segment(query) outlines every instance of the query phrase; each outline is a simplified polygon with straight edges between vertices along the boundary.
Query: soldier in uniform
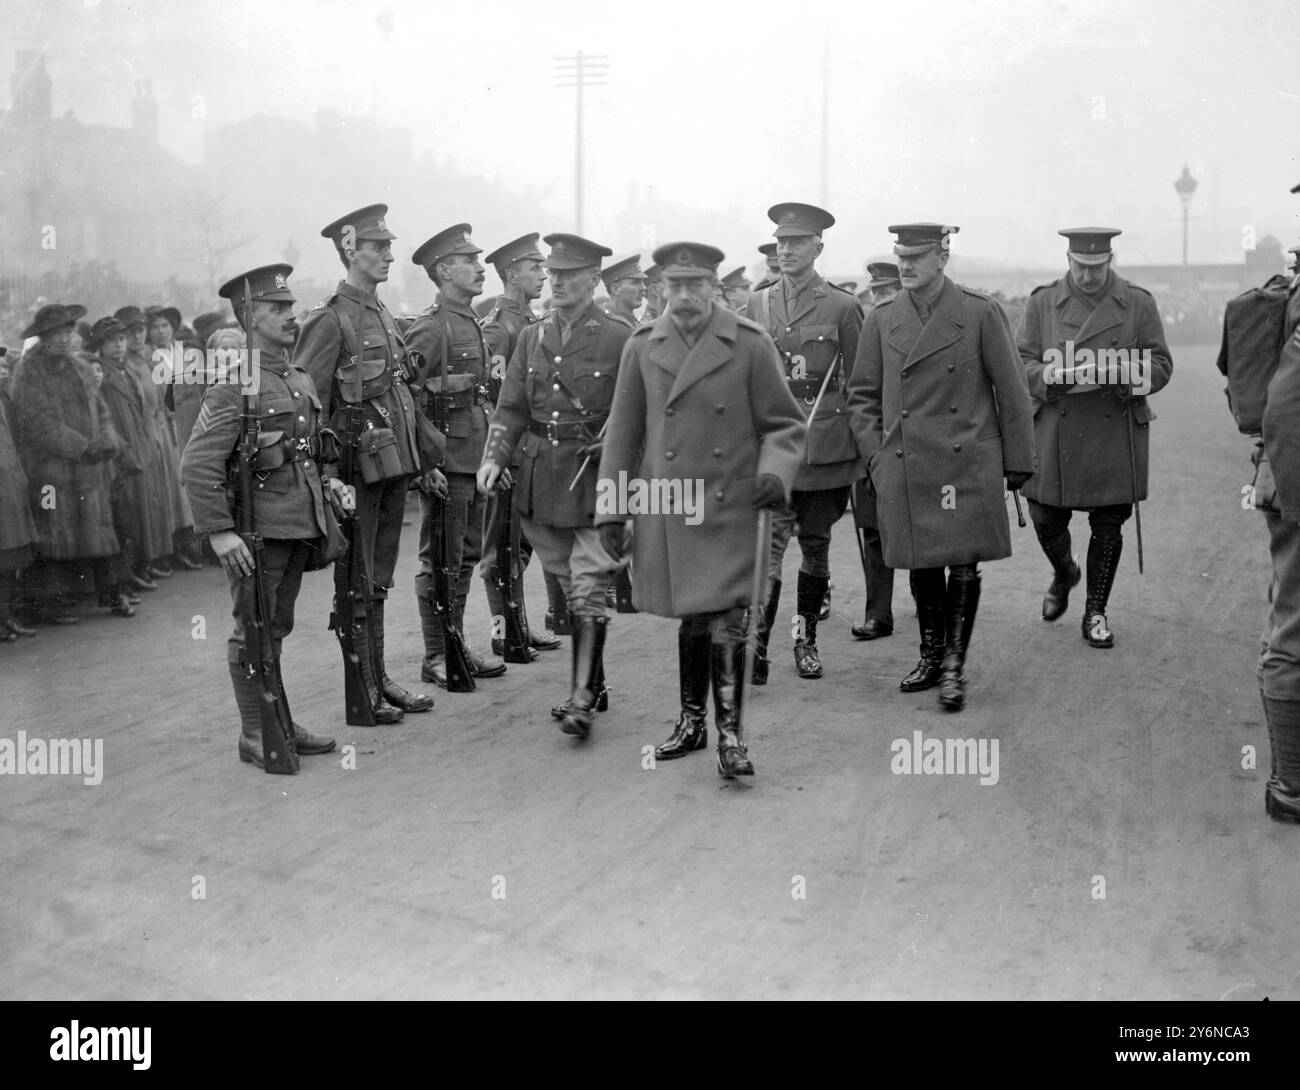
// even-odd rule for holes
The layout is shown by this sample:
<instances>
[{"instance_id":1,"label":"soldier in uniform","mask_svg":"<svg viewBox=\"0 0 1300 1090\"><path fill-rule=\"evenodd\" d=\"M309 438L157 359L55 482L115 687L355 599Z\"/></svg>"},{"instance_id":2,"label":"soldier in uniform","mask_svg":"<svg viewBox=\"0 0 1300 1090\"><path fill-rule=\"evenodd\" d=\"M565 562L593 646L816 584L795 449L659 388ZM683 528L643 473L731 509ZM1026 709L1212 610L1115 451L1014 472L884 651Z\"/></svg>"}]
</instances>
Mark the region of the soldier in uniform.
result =
<instances>
[{"instance_id":1,"label":"soldier in uniform","mask_svg":"<svg viewBox=\"0 0 1300 1090\"><path fill-rule=\"evenodd\" d=\"M1121 231L1109 228L1078 228L1058 232L1069 239L1067 276L1032 291L1017 340L1034 406L1038 472L1024 490L1037 537L1054 573L1042 604L1042 618L1053 622L1066 612L1070 592L1083 574L1073 556L1069 526L1072 510L1087 510L1091 534L1087 555L1086 600L1082 623L1082 637L1094 648L1110 648L1115 643L1105 613L1123 546L1122 526L1132 515L1134 502L1147 498L1150 420L1155 419L1145 395L1159 391L1169 382L1172 364L1156 302L1149 293L1113 272L1111 239ZM1123 367L1109 367L1099 357L1108 350L1128 363ZM1095 372L1073 365L1086 362L1083 353L1099 355Z\"/></svg>"},{"instance_id":2,"label":"soldier in uniform","mask_svg":"<svg viewBox=\"0 0 1300 1090\"><path fill-rule=\"evenodd\" d=\"M1263 632L1257 673L1271 748L1271 770L1265 793L1266 811L1275 821L1300 824L1300 440L1300 274L1293 283L1284 318L1285 341L1276 372L1268 387L1262 425L1265 455L1275 477L1276 503L1258 502L1269 532L1273 577L1270 614ZM1293 248L1300 267L1300 247Z\"/></svg>"},{"instance_id":3,"label":"soldier in uniform","mask_svg":"<svg viewBox=\"0 0 1300 1090\"><path fill-rule=\"evenodd\" d=\"M899 685L907 693L940 686L940 705L955 712L964 706L964 666L980 596L978 562L1006 558L1012 552L1003 481L1014 490L1033 474L1035 462L1030 399L1006 314L989 296L957 285L944 275L952 226L922 223L891 226L904 291L868 312L849 384L848 406L858 444L874 484L885 564L910 571L921 637L921 660Z\"/></svg>"},{"instance_id":4,"label":"soldier in uniform","mask_svg":"<svg viewBox=\"0 0 1300 1090\"><path fill-rule=\"evenodd\" d=\"M769 242L761 245L757 248L765 259L766 269L763 278L752 288L755 294L762 292L780 279L781 273L779 261L776 254L777 242Z\"/></svg>"},{"instance_id":5,"label":"soldier in uniform","mask_svg":"<svg viewBox=\"0 0 1300 1090\"><path fill-rule=\"evenodd\" d=\"M658 264L652 264L645 270L646 278L646 305L639 323L641 325L647 325L654 321L664 312L663 295L663 279Z\"/></svg>"},{"instance_id":6,"label":"soldier in uniform","mask_svg":"<svg viewBox=\"0 0 1300 1090\"><path fill-rule=\"evenodd\" d=\"M752 287L751 283L746 275L744 266L740 266L723 276L720 280L727 307L735 312L742 312L748 300Z\"/></svg>"},{"instance_id":7,"label":"soldier in uniform","mask_svg":"<svg viewBox=\"0 0 1300 1090\"><path fill-rule=\"evenodd\" d=\"M288 360L298 329L293 310L295 299L286 282L293 268L279 263L251 270L225 283L218 294L230 301L247 333L251 367L259 421L259 463L271 467L255 475L254 530L263 536L264 579L271 613L269 632L278 676L281 644L294 627L294 611L304 571L323 545L327 527L324 505L327 499L317 461L320 454L320 403L309 375ZM195 426L181 461L181 474L199 532L207 534L212 549L226 573L235 605L234 628L227 645L227 661L241 723L238 753L241 761L263 767L260 700L253 664L246 659L244 618L240 609L240 584L253 573L253 556L236 528L236 517L228 487L231 466L238 449L243 387L230 380L207 386ZM292 745L299 755L323 754L335 749L334 739L315 736L294 722ZM327 485L333 503L351 505L352 495L334 478ZM280 433L280 441L263 449L263 440Z\"/></svg>"},{"instance_id":8,"label":"soldier in uniform","mask_svg":"<svg viewBox=\"0 0 1300 1090\"><path fill-rule=\"evenodd\" d=\"M891 636L893 631L892 601L895 572L885 564L876 512L876 498L869 475L855 483L854 504L856 524L860 532L863 548L866 595L863 623L852 625L851 632L856 639L869 640ZM873 307L894 297L901 288L897 264L875 261L866 265L870 279L866 293Z\"/></svg>"},{"instance_id":9,"label":"soldier in uniform","mask_svg":"<svg viewBox=\"0 0 1300 1090\"><path fill-rule=\"evenodd\" d=\"M551 274L553 309L543 321L525 329L510 363L478 475L478 486L485 494L495 487L519 443L523 448L516 485L515 504L524 531L546 569L559 577L573 619L571 696L557 710L561 731L583 738L590 734L593 711L607 705L603 673L603 652L607 623L605 592L617 562L605 551L594 523L601 434L611 404L622 350L633 331L593 303L602 259L613 251L576 235L556 233L543 239L552 248L545 264Z\"/></svg>"},{"instance_id":10,"label":"soldier in uniform","mask_svg":"<svg viewBox=\"0 0 1300 1090\"><path fill-rule=\"evenodd\" d=\"M742 729L745 610L751 594L755 508L784 503L804 455L805 418L791 395L774 345L760 327L710 299L711 285L724 254L712 246L675 242L654 252L666 280L669 313L636 333L628 343L620 369L600 473L602 489L617 492L617 481L634 478L704 482L696 518L683 518L684 511L636 514L632 548L639 574L634 597L639 608L681 620L678 643L681 715L671 737L654 751L659 758L670 759L707 747L707 699L712 685L718 734L717 766L723 777L753 774ZM604 549L615 556L622 554L626 513L602 508L598 517Z\"/></svg>"},{"instance_id":11,"label":"soldier in uniform","mask_svg":"<svg viewBox=\"0 0 1300 1090\"><path fill-rule=\"evenodd\" d=\"M829 589L829 549L832 529L847 507L850 487L864 472L845 409L844 392L848 370L857 350L863 315L855 296L824 281L813 266L823 249L822 233L836 222L830 213L805 203L782 203L770 208L781 278L750 298L746 314L768 329L780 351L792 393L809 415L806 456L794 483L791 501L774 519L771 589L760 622L754 684L767 682L767 645L780 602L784 553L792 535L798 538L802 555L797 587L794 658L800 678L819 679L823 671L816 640L817 627Z\"/></svg>"},{"instance_id":12,"label":"soldier in uniform","mask_svg":"<svg viewBox=\"0 0 1300 1090\"><path fill-rule=\"evenodd\" d=\"M416 250L411 261L422 267L438 289L438 299L417 317L407 331L406 340L416 368L423 398L442 397L447 452L441 469L448 482L445 516L441 514L439 501L423 496L418 569L415 584L424 642L423 678L446 688L445 634L432 599L436 518L446 518L446 562L453 581L452 621L464 636L470 671L475 678L496 678L507 672L505 662L480 656L471 650L462 622L474 571L482 556L487 507L486 498L476 490L475 479L487 433L491 357L470 303L483 292L484 270L476 255L482 252L472 241L470 224L457 224L431 237Z\"/></svg>"},{"instance_id":13,"label":"soldier in uniform","mask_svg":"<svg viewBox=\"0 0 1300 1090\"><path fill-rule=\"evenodd\" d=\"M647 277L639 268L639 255L634 255L602 268L601 277L609 296L610 304L606 310L606 314L620 319L634 329L639 325L636 310L645 302Z\"/></svg>"},{"instance_id":14,"label":"soldier in uniform","mask_svg":"<svg viewBox=\"0 0 1300 1090\"><path fill-rule=\"evenodd\" d=\"M487 255L484 261L494 266L503 285L503 293L482 321L483 336L490 354L491 369L489 386L493 405L497 402L507 366L523 330L538 321L531 308L531 303L541 296L545 280L542 254L538 248L539 233L532 233L514 240ZM495 584L498 504L494 492L488 499L484 554L480 568L492 617L504 616L506 606ZM553 618L557 605L563 616L564 631L567 631L567 606L557 578L543 572L550 606L548 617ZM558 649L561 641L528 625L528 645L535 651ZM519 544L521 573L531 559L532 548L521 532L516 534ZM504 640L493 638L492 652L500 657L504 650ZM512 522L518 527L519 516L512 506ZM517 469L521 451L516 451L512 471ZM522 596L522 586L516 586L514 593Z\"/></svg>"},{"instance_id":15,"label":"soldier in uniform","mask_svg":"<svg viewBox=\"0 0 1300 1090\"><path fill-rule=\"evenodd\" d=\"M365 430L388 429L393 433L399 472L366 484L359 467L352 480L344 481L356 491L354 544L366 581L369 594L355 605L355 620L361 623L363 647L358 648L363 676L373 668L378 677L366 679L369 687L380 694L375 709L376 723L396 723L407 712L424 712L434 707L431 695L406 691L386 674L384 608L393 582L408 487L424 468L416 407L409 388L405 346L391 314L377 297L377 286L387 280L393 259L385 205L377 204L356 210L326 226L320 234L332 242L347 273L333 294L312 309L304 323L293 355L294 365L308 371L320 398L324 416L343 442L358 442L362 437L347 436L346 409L354 403L362 406ZM335 564L336 605L348 601L347 566ZM438 486L431 473L424 480L426 488ZM326 466L331 475L340 467Z\"/></svg>"}]
</instances>

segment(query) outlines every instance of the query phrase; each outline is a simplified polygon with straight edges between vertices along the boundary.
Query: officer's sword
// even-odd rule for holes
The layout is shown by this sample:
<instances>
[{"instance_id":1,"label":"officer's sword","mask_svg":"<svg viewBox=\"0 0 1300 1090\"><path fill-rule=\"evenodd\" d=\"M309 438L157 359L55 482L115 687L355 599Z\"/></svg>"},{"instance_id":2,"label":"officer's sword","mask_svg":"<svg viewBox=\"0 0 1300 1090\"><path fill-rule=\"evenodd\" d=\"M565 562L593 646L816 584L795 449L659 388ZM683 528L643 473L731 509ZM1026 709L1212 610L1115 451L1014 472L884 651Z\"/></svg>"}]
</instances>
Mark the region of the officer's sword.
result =
<instances>
[{"instance_id":1,"label":"officer's sword","mask_svg":"<svg viewBox=\"0 0 1300 1090\"><path fill-rule=\"evenodd\" d=\"M572 491L587 469L594 455L588 454L582 463L577 473L568 487L568 491ZM608 425L608 416L598 432L593 442L598 442L603 439Z\"/></svg>"}]
</instances>

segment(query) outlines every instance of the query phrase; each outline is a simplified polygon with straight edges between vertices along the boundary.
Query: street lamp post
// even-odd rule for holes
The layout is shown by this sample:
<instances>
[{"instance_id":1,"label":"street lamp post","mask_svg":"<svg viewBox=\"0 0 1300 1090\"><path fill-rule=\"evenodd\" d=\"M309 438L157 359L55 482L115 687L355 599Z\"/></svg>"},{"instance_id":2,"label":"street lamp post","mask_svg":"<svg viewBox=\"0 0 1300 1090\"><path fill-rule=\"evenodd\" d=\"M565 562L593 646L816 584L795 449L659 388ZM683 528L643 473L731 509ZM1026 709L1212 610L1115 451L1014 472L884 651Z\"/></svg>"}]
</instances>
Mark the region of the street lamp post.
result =
<instances>
[{"instance_id":1,"label":"street lamp post","mask_svg":"<svg viewBox=\"0 0 1300 1090\"><path fill-rule=\"evenodd\" d=\"M1181 175L1173 184L1176 191L1182 203L1183 209L1182 263L1185 267L1188 263L1188 213L1190 202L1198 184L1185 162Z\"/></svg>"}]
</instances>

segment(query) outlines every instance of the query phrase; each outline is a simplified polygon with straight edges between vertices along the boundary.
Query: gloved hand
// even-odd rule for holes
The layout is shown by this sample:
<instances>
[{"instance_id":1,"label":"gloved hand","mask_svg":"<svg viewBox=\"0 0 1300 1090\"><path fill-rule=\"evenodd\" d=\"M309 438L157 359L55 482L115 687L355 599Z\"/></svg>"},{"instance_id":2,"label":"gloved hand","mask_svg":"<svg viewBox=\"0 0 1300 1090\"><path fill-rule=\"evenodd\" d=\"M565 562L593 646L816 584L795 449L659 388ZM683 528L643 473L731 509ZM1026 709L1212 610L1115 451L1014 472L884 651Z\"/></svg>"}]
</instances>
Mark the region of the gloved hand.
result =
<instances>
[{"instance_id":1,"label":"gloved hand","mask_svg":"<svg viewBox=\"0 0 1300 1090\"><path fill-rule=\"evenodd\" d=\"M1018 491L1028 480L1034 476L1034 472L1005 471L1005 476L1006 484L1009 491Z\"/></svg>"},{"instance_id":2,"label":"gloved hand","mask_svg":"<svg viewBox=\"0 0 1300 1090\"><path fill-rule=\"evenodd\" d=\"M598 440L580 448L578 452L584 459L589 457L598 464L602 455L603 449L603 440Z\"/></svg>"},{"instance_id":3,"label":"gloved hand","mask_svg":"<svg viewBox=\"0 0 1300 1090\"><path fill-rule=\"evenodd\" d=\"M607 523L599 526L599 533L602 546L612 559L616 561L622 560L624 555L624 546L623 541L625 533L625 523Z\"/></svg>"},{"instance_id":4,"label":"gloved hand","mask_svg":"<svg viewBox=\"0 0 1300 1090\"><path fill-rule=\"evenodd\" d=\"M781 481L774 475L765 473L759 476L756 482L753 503L754 510L766 507L777 507L784 503L785 499L784 488Z\"/></svg>"},{"instance_id":5,"label":"gloved hand","mask_svg":"<svg viewBox=\"0 0 1300 1090\"><path fill-rule=\"evenodd\" d=\"M112 458L116 452L116 445L109 439L103 436L90 439L82 455L85 460L92 462L104 461Z\"/></svg>"},{"instance_id":6,"label":"gloved hand","mask_svg":"<svg viewBox=\"0 0 1300 1090\"><path fill-rule=\"evenodd\" d=\"M417 479L417 486L422 493L446 500L449 494L448 483L444 474L438 468L433 468L420 475Z\"/></svg>"}]
</instances>

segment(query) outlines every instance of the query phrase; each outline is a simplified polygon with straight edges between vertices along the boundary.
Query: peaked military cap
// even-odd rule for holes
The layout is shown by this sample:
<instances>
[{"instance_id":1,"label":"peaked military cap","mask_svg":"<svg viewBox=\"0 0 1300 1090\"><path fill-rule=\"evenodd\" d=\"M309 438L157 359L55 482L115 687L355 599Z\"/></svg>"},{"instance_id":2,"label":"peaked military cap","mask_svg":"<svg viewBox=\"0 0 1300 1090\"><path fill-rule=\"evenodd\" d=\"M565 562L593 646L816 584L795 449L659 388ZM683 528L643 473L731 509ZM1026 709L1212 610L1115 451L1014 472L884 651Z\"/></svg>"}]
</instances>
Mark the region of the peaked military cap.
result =
<instances>
[{"instance_id":1,"label":"peaked military cap","mask_svg":"<svg viewBox=\"0 0 1300 1090\"><path fill-rule=\"evenodd\" d=\"M742 266L733 270L721 278L721 284L724 290L728 290L743 286L748 287L751 283L745 274L745 268Z\"/></svg>"},{"instance_id":2,"label":"peaked military cap","mask_svg":"<svg viewBox=\"0 0 1300 1090\"><path fill-rule=\"evenodd\" d=\"M867 272L870 277L869 287L878 287L893 283L901 283L900 273L897 264L885 262L873 262L867 264Z\"/></svg>"},{"instance_id":3,"label":"peaked military cap","mask_svg":"<svg viewBox=\"0 0 1300 1090\"><path fill-rule=\"evenodd\" d=\"M32 321L21 334L23 338L42 335L66 326L72 326L87 313L85 307L78 305L64 305L57 302L40 307Z\"/></svg>"},{"instance_id":4,"label":"peaked military cap","mask_svg":"<svg viewBox=\"0 0 1300 1090\"><path fill-rule=\"evenodd\" d=\"M547 236L542 240L550 247L550 253L544 263L548 269L561 270L568 270L599 266L604 258L612 256L613 250L574 234L562 233L554 233Z\"/></svg>"},{"instance_id":5,"label":"peaked military cap","mask_svg":"<svg viewBox=\"0 0 1300 1090\"><path fill-rule=\"evenodd\" d=\"M892 225L886 229L898 237L893 252L898 256L917 256L927 252L933 247L938 246L940 250L945 251L949 249L951 235L959 231L960 227L928 222Z\"/></svg>"},{"instance_id":6,"label":"peaked military cap","mask_svg":"<svg viewBox=\"0 0 1300 1090\"><path fill-rule=\"evenodd\" d=\"M145 309L143 317L146 324L151 323L156 317L163 317L171 324L174 333L182 327L181 315L178 309L174 307L166 307L158 305L152 305Z\"/></svg>"},{"instance_id":7,"label":"peaked military cap","mask_svg":"<svg viewBox=\"0 0 1300 1090\"><path fill-rule=\"evenodd\" d=\"M691 242L676 242L659 247L653 254L655 261L662 269L664 277L716 277L717 267L725 257L722 251L710 245Z\"/></svg>"},{"instance_id":8,"label":"peaked military cap","mask_svg":"<svg viewBox=\"0 0 1300 1090\"><path fill-rule=\"evenodd\" d=\"M1103 264L1112 257L1111 239L1122 232L1118 229L1095 227L1084 227L1059 230L1059 234L1069 239L1068 253L1070 257L1085 265L1098 265Z\"/></svg>"},{"instance_id":9,"label":"peaked military cap","mask_svg":"<svg viewBox=\"0 0 1300 1090\"><path fill-rule=\"evenodd\" d=\"M288 286L287 279L293 272L292 266L280 263L255 268L229 280L219 288L218 293L221 297L229 300L234 308L244 305L244 285L246 280L252 301L285 302L297 302Z\"/></svg>"},{"instance_id":10,"label":"peaked military cap","mask_svg":"<svg viewBox=\"0 0 1300 1090\"><path fill-rule=\"evenodd\" d=\"M351 227L356 241L369 240L390 240L398 237L389 231L385 219L388 209L387 204L376 204L358 209L334 221L321 230L321 236L341 244L345 229Z\"/></svg>"},{"instance_id":11,"label":"peaked military cap","mask_svg":"<svg viewBox=\"0 0 1300 1090\"><path fill-rule=\"evenodd\" d=\"M768 242L757 247L759 252L769 259L774 259L776 255L777 242Z\"/></svg>"},{"instance_id":12,"label":"peaked military cap","mask_svg":"<svg viewBox=\"0 0 1300 1090\"><path fill-rule=\"evenodd\" d=\"M1292 194L1296 194L1300 193L1300 184L1293 186L1290 191Z\"/></svg>"},{"instance_id":13,"label":"peaked military cap","mask_svg":"<svg viewBox=\"0 0 1300 1090\"><path fill-rule=\"evenodd\" d=\"M777 226L772 235L776 238L811 235L820 236L825 230L834 225L835 219L830 213L815 206L794 202L786 202L772 206L768 211L768 216Z\"/></svg>"},{"instance_id":14,"label":"peaked military cap","mask_svg":"<svg viewBox=\"0 0 1300 1090\"><path fill-rule=\"evenodd\" d=\"M601 276L607 290L612 289L613 284L622 279L634 279L647 280L646 274L639 268L640 254L635 254L606 267L602 272Z\"/></svg>"},{"instance_id":15,"label":"peaked military cap","mask_svg":"<svg viewBox=\"0 0 1300 1090\"><path fill-rule=\"evenodd\" d=\"M146 325L143 312L137 306L130 305L119 308L113 316L119 319L128 327Z\"/></svg>"},{"instance_id":16,"label":"peaked military cap","mask_svg":"<svg viewBox=\"0 0 1300 1090\"><path fill-rule=\"evenodd\" d=\"M440 261L455 255L475 255L483 252L473 242L471 237L472 229L468 223L461 223L445 229L430 238L418 247L412 256L412 262L429 270Z\"/></svg>"},{"instance_id":17,"label":"peaked military cap","mask_svg":"<svg viewBox=\"0 0 1300 1090\"><path fill-rule=\"evenodd\" d=\"M648 284L652 285L660 283L663 279L662 272L658 264L652 264L645 269Z\"/></svg>"},{"instance_id":18,"label":"peaked military cap","mask_svg":"<svg viewBox=\"0 0 1300 1090\"><path fill-rule=\"evenodd\" d=\"M89 350L96 350L103 341L116 334L127 335L126 325L115 316L105 316L97 320L83 339L85 348Z\"/></svg>"},{"instance_id":19,"label":"peaked military cap","mask_svg":"<svg viewBox=\"0 0 1300 1090\"><path fill-rule=\"evenodd\" d=\"M507 266L520 260L534 260L541 261L545 259L538 247L539 233L532 233L520 237L500 247L488 255L484 260L503 274Z\"/></svg>"}]
</instances>

